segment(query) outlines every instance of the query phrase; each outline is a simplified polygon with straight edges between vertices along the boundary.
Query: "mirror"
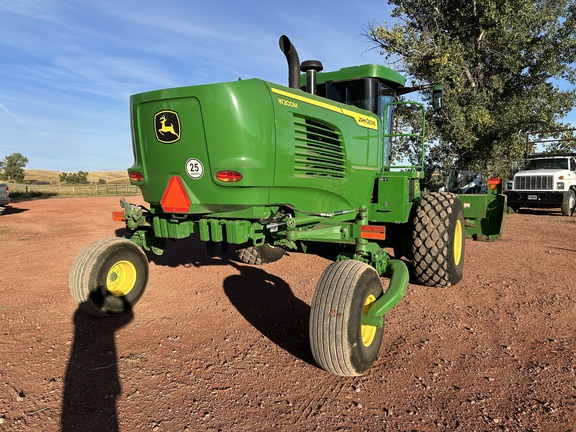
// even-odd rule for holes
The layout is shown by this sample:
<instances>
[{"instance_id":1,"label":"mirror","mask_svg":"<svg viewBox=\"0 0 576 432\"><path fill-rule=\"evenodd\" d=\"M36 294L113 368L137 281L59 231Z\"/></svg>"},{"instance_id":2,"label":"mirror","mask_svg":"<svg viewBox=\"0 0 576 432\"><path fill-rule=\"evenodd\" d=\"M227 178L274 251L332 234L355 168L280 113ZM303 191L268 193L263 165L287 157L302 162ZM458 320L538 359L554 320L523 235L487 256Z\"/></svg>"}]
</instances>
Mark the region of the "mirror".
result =
<instances>
[{"instance_id":1,"label":"mirror","mask_svg":"<svg viewBox=\"0 0 576 432\"><path fill-rule=\"evenodd\" d=\"M435 85L433 88L433 106L434 110L438 110L442 108L443 106L443 86L441 85Z\"/></svg>"}]
</instances>

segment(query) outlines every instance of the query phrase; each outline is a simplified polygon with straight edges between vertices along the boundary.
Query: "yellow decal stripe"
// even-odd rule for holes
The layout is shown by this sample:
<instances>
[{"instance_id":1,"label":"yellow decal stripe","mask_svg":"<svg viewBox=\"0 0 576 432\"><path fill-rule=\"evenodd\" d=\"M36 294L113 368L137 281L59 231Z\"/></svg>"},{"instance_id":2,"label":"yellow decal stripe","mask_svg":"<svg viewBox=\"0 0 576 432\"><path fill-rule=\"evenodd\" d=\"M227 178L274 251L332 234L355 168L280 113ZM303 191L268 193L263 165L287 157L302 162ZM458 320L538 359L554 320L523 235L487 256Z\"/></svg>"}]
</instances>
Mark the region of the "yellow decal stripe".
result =
<instances>
[{"instance_id":1,"label":"yellow decal stripe","mask_svg":"<svg viewBox=\"0 0 576 432\"><path fill-rule=\"evenodd\" d=\"M345 115L354 119L359 126L375 130L378 129L377 119L371 116L364 115L350 110L341 108L331 104L315 100L302 95L289 92L271 87L272 92L293 99L329 110L338 113Z\"/></svg>"}]
</instances>

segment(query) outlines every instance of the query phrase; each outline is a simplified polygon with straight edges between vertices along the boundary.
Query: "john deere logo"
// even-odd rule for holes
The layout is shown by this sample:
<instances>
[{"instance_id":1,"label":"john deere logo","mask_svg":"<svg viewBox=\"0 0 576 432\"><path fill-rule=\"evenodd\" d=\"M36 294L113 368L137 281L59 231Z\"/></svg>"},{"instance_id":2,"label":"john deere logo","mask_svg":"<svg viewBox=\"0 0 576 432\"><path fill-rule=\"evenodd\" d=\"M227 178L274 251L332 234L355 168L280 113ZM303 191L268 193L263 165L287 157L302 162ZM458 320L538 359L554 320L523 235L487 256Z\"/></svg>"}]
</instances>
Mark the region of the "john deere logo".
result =
<instances>
[{"instance_id":1,"label":"john deere logo","mask_svg":"<svg viewBox=\"0 0 576 432\"><path fill-rule=\"evenodd\" d=\"M157 113L154 118L155 132L158 141L164 143L174 143L180 139L180 121L177 112L165 110Z\"/></svg>"}]
</instances>

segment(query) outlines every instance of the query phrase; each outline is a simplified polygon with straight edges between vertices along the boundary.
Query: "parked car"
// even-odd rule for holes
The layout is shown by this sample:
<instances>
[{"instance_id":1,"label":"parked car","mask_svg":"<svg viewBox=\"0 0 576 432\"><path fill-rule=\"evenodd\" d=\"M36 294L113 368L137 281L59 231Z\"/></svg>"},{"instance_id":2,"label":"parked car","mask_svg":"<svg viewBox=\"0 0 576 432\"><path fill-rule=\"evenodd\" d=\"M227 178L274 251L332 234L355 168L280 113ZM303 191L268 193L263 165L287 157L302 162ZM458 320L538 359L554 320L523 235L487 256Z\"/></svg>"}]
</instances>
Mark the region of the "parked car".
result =
<instances>
[{"instance_id":1,"label":"parked car","mask_svg":"<svg viewBox=\"0 0 576 432\"><path fill-rule=\"evenodd\" d=\"M9 204L10 202L9 194L9 190L8 186L4 183L0 183L0 208L5 206Z\"/></svg>"}]
</instances>

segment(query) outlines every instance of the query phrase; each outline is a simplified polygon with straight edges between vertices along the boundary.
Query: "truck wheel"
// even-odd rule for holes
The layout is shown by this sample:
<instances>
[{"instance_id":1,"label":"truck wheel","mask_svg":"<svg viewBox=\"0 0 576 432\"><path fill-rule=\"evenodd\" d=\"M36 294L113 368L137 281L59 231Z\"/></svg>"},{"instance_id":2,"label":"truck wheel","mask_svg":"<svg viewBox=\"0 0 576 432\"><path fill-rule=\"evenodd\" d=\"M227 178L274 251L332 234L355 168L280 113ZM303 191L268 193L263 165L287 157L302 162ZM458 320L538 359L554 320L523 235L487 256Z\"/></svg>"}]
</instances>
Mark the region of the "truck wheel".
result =
<instances>
[{"instance_id":1,"label":"truck wheel","mask_svg":"<svg viewBox=\"0 0 576 432\"><path fill-rule=\"evenodd\" d=\"M99 317L116 315L131 309L143 295L148 279L148 260L142 249L129 240L122 238L103 238L92 243L82 250L73 263L70 274L70 291L72 296L82 310L91 315Z\"/></svg>"},{"instance_id":2,"label":"truck wheel","mask_svg":"<svg viewBox=\"0 0 576 432\"><path fill-rule=\"evenodd\" d=\"M239 249L236 252L240 261L247 264L259 265L271 263L277 261L283 257L286 252L286 250L280 247L276 247L266 243L260 246L251 246Z\"/></svg>"},{"instance_id":3,"label":"truck wheel","mask_svg":"<svg viewBox=\"0 0 576 432\"><path fill-rule=\"evenodd\" d=\"M412 240L412 248L415 280L420 284L428 286L451 286L462 280L464 259L465 239L465 221L461 202L455 194L449 193L431 193L423 195L416 209L413 225Z\"/></svg>"},{"instance_id":4,"label":"truck wheel","mask_svg":"<svg viewBox=\"0 0 576 432\"><path fill-rule=\"evenodd\" d=\"M516 205L509 204L508 206L507 204L507 214L513 214L518 213L519 209L520 208Z\"/></svg>"},{"instance_id":5,"label":"truck wheel","mask_svg":"<svg viewBox=\"0 0 576 432\"><path fill-rule=\"evenodd\" d=\"M574 214L576 207L576 195L574 191L575 190L570 190L568 195L568 199L566 203L561 206L562 215L565 216L571 216Z\"/></svg>"},{"instance_id":6,"label":"truck wheel","mask_svg":"<svg viewBox=\"0 0 576 432\"><path fill-rule=\"evenodd\" d=\"M340 376L357 376L362 374L372 365L378 354L382 341L383 327L361 325L362 315L366 313L371 305L382 293L382 286L378 275L374 268L362 262L354 260L345 260L333 263L324 270L317 285L311 305L310 326L309 332L311 349L314 358L318 365L327 371Z\"/></svg>"}]
</instances>

